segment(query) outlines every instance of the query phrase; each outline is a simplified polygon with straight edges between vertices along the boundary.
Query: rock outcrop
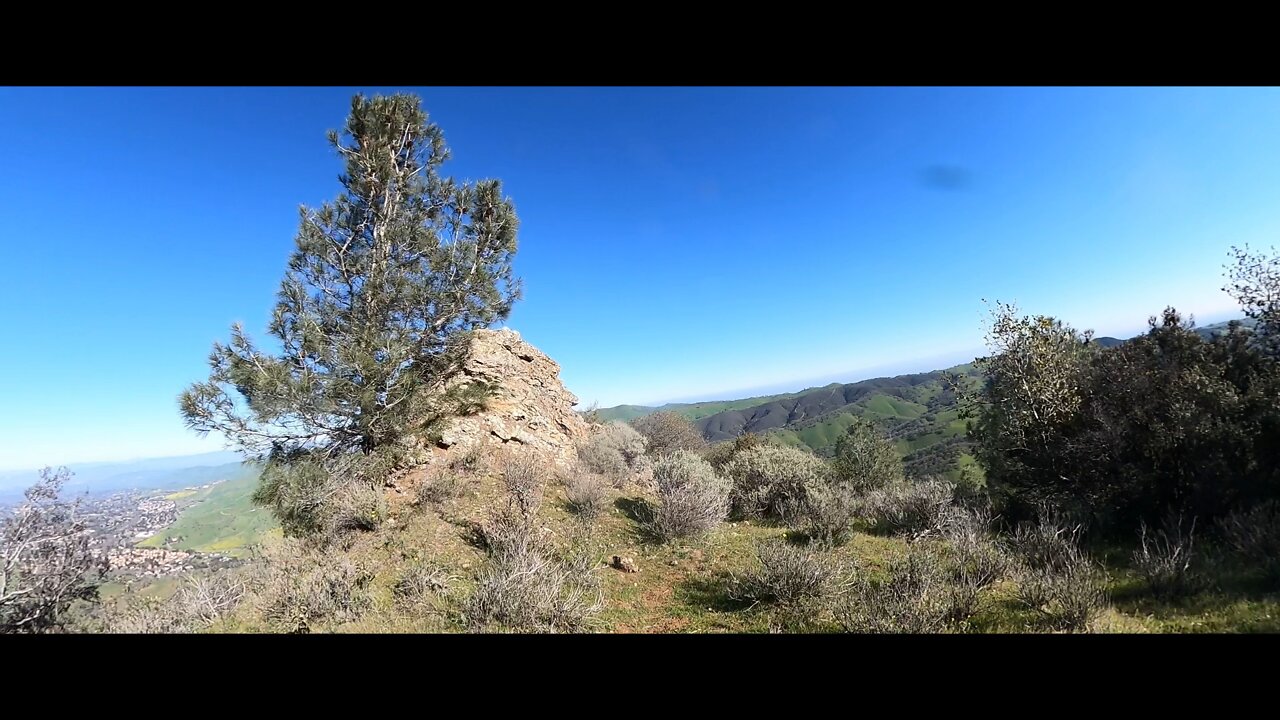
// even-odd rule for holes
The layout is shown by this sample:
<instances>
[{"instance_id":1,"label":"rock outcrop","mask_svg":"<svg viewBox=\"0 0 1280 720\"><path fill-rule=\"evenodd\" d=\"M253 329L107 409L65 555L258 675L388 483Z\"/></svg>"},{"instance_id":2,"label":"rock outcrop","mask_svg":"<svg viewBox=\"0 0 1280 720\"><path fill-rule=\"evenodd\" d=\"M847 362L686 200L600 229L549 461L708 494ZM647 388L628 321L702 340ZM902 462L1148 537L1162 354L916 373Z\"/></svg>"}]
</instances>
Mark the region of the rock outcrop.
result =
<instances>
[{"instance_id":1,"label":"rock outcrop","mask_svg":"<svg viewBox=\"0 0 1280 720\"><path fill-rule=\"evenodd\" d=\"M475 333L470 356L455 383L485 382L495 387L495 392L486 404L486 409L475 415L452 420L436 442L421 440L427 453L423 458L424 464L433 465L445 457L464 453L477 447L498 448L512 445L533 450L553 465L564 468L576 457L575 445L589 434L588 425L573 409L578 399L564 387L559 378L559 365L539 350L523 340L516 331L506 328L499 330L482 330Z\"/></svg>"}]
</instances>

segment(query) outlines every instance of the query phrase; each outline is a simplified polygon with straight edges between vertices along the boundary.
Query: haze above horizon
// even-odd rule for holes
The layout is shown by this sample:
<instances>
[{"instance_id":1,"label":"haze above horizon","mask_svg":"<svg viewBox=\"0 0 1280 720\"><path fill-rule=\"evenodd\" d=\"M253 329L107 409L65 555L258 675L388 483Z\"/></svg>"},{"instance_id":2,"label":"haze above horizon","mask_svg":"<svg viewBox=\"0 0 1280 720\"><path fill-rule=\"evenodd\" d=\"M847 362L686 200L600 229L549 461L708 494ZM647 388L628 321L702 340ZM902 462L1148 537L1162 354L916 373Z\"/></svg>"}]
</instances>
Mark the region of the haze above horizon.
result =
<instances>
[{"instance_id":1,"label":"haze above horizon","mask_svg":"<svg viewBox=\"0 0 1280 720\"><path fill-rule=\"evenodd\" d=\"M516 266L526 291L507 324L562 365L562 380L586 405L653 404L771 388L797 390L819 377L857 379L943 357L960 362L981 345L982 298L1014 300L1027 312L1050 314L1103 335L1128 336L1168 304L1207 323L1235 315L1235 305L1220 289L1228 245L1274 245L1280 167L1274 164L1280 92L1274 89L656 88L0 88L0 127L13 142L0 172L0 209L12 273L0 292L4 316L0 469L205 452L221 447L184 429L175 398L188 383L206 376L209 347L237 320L262 340L296 229L298 205L315 206L337 195L340 164L323 136L343 122L352 93L418 92L454 152L444 170L461 178L501 177L522 223Z\"/></svg>"}]
</instances>

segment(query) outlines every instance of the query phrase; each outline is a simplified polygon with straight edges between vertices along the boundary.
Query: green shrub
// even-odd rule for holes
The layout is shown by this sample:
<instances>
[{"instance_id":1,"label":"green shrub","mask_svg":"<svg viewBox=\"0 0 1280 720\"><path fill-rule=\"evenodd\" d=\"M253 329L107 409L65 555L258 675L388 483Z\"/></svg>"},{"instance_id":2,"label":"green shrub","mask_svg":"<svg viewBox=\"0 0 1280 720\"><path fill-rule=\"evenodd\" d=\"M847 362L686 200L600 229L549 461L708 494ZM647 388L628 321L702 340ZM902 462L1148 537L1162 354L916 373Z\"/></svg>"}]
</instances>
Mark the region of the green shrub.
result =
<instances>
[{"instance_id":1,"label":"green shrub","mask_svg":"<svg viewBox=\"0 0 1280 720\"><path fill-rule=\"evenodd\" d=\"M834 455L831 463L834 474L845 483L863 491L868 491L904 481L903 460L898 451L879 429L867 422L857 418L837 440Z\"/></svg>"}]
</instances>

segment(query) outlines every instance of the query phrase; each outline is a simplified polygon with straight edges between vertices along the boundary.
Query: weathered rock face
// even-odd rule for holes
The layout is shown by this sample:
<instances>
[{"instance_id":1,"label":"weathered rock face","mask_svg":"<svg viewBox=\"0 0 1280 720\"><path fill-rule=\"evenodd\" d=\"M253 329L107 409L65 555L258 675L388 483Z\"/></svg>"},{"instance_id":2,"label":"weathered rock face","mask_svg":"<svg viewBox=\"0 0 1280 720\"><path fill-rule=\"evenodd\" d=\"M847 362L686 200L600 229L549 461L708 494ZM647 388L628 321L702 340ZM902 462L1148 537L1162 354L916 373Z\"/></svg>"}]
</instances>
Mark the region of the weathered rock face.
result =
<instances>
[{"instance_id":1,"label":"weathered rock face","mask_svg":"<svg viewBox=\"0 0 1280 720\"><path fill-rule=\"evenodd\" d=\"M559 365L533 346L523 340L517 332L505 328L501 330L482 330L475 333L471 355L456 383L465 383L480 380L495 386L495 393L487 403L487 409L473 416L454 419L443 432L426 463L482 446L493 448L513 446L532 449L556 466L564 467L576 457L575 445L589 434L588 424L572 410L578 399L565 388L559 379Z\"/></svg>"}]
</instances>

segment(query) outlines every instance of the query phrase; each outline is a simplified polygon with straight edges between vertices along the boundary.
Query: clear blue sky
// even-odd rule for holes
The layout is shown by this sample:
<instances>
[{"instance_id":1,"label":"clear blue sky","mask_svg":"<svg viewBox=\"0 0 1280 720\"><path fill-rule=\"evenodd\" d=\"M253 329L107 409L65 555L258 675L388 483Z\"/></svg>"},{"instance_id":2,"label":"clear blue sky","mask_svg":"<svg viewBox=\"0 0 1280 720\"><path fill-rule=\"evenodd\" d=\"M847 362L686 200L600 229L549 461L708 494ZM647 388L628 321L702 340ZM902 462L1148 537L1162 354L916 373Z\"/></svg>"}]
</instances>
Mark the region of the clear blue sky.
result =
<instances>
[{"instance_id":1,"label":"clear blue sky","mask_svg":"<svg viewBox=\"0 0 1280 720\"><path fill-rule=\"evenodd\" d=\"M1225 317L1234 306L1219 289L1230 243L1272 244L1280 227L1280 92L1270 89L417 89L455 152L447 170L459 178L501 177L522 221L517 267L527 291L508 323L562 364L562 378L586 405L731 396L753 388L799 388L820 379L858 379L873 371L927 369L971 356L981 348L982 298L999 298L1109 334L1131 334L1167 303L1207 320ZM342 124L353 91L386 92L393 88L0 89L0 133L8 141L0 167L0 228L6 277L0 288L0 468L217 450L184 430L174 400L188 382L205 377L207 352L237 319L261 338L295 233L298 204L316 205L336 195L340 165L325 143L324 132Z\"/></svg>"}]
</instances>

